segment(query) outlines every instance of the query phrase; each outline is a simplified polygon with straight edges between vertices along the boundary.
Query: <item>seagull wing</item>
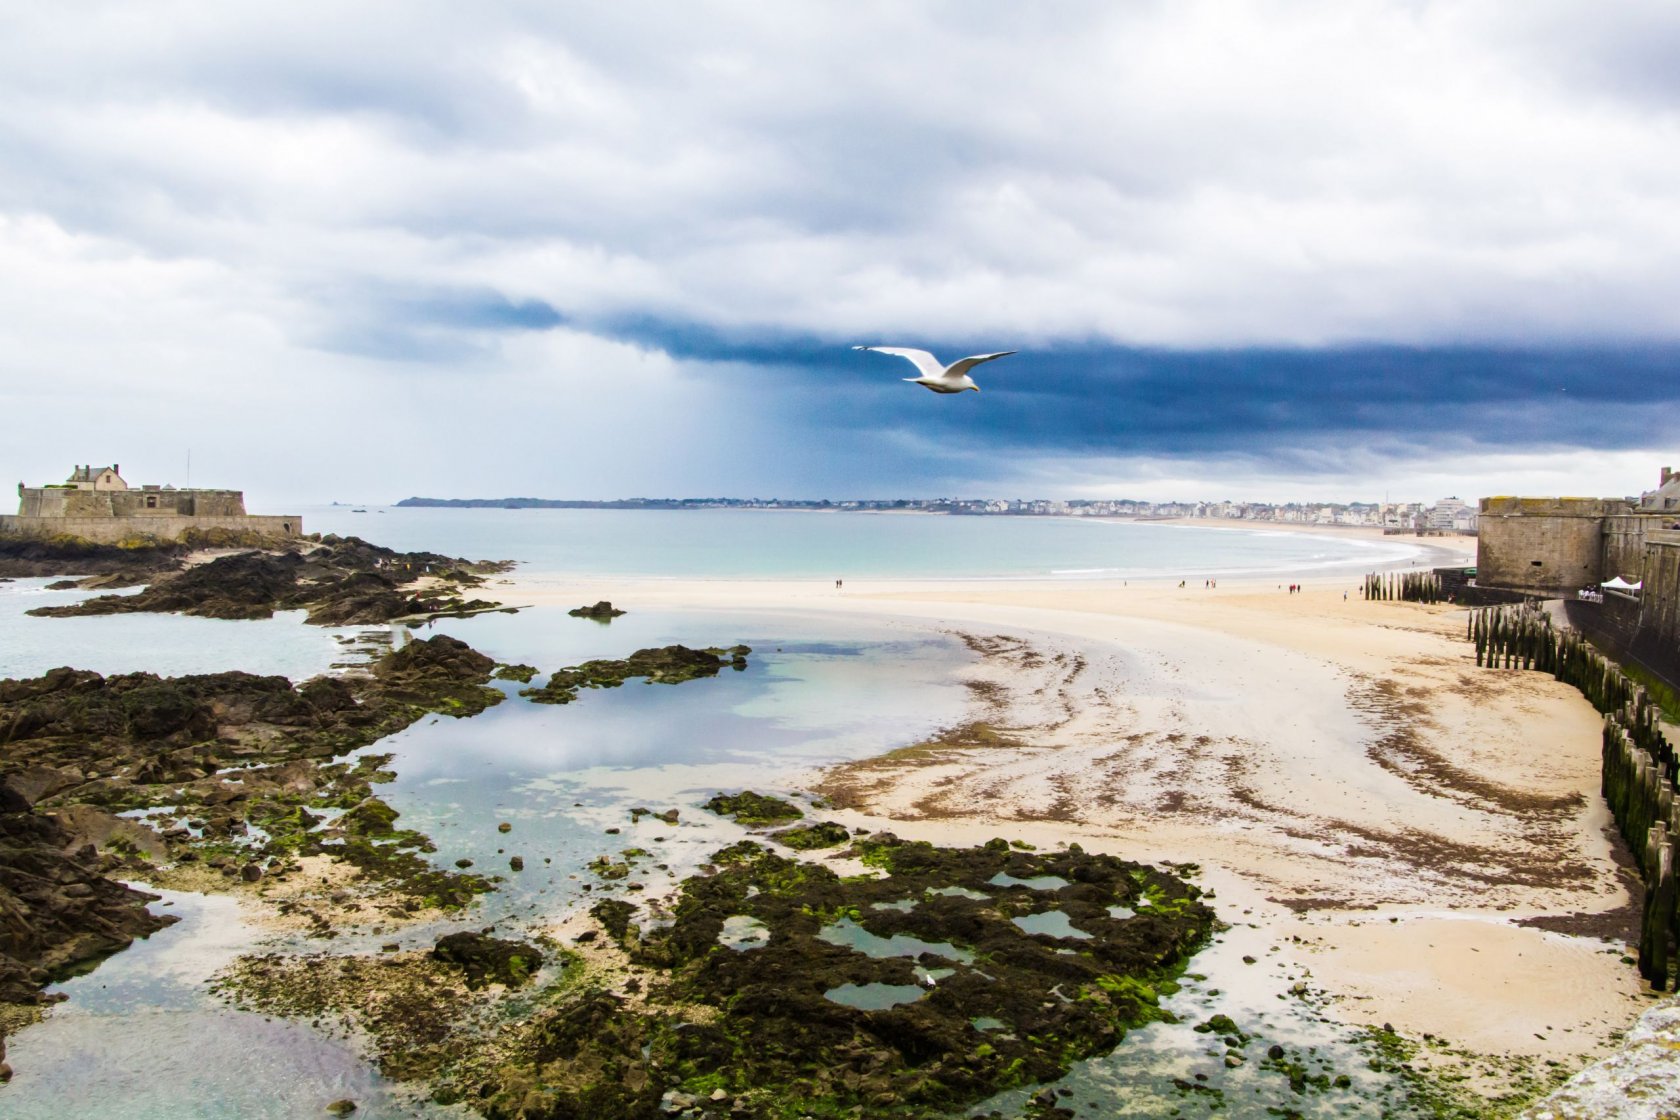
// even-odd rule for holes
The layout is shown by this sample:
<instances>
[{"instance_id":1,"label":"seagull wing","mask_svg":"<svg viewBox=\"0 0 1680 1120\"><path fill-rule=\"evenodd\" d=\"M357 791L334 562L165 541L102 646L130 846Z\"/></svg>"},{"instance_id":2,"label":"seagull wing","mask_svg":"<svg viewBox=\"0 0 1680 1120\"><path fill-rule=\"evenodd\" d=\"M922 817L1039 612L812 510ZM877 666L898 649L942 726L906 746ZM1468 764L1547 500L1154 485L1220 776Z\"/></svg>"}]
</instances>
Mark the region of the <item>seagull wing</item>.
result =
<instances>
[{"instance_id":1,"label":"seagull wing","mask_svg":"<svg viewBox=\"0 0 1680 1120\"><path fill-rule=\"evenodd\" d=\"M1017 353L1015 352L998 352L995 353L965 357L954 362L948 367L944 369L942 376L953 379L964 376L977 365Z\"/></svg>"},{"instance_id":2,"label":"seagull wing","mask_svg":"<svg viewBox=\"0 0 1680 1120\"><path fill-rule=\"evenodd\" d=\"M945 376L945 369L931 353L921 349L880 346L855 346L854 349L872 351L904 358L910 361L926 377L938 378Z\"/></svg>"}]
</instances>

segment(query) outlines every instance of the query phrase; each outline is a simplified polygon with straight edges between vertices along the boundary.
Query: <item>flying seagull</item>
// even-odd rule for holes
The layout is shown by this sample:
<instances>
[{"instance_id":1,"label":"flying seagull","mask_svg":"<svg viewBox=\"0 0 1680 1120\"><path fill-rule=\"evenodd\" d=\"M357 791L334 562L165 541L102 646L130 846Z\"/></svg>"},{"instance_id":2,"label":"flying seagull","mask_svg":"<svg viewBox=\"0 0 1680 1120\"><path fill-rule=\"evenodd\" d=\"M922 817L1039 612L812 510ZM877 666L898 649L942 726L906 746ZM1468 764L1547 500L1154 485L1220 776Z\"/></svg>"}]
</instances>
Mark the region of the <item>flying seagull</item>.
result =
<instances>
[{"instance_id":1,"label":"flying seagull","mask_svg":"<svg viewBox=\"0 0 1680 1120\"><path fill-rule=\"evenodd\" d=\"M935 393L952 394L968 390L981 391L967 373L977 365L1016 353L1002 352L966 357L945 366L931 353L920 349L880 346L854 346L856 350L872 351L902 357L911 362L920 371L921 376L902 380L921 385Z\"/></svg>"}]
</instances>

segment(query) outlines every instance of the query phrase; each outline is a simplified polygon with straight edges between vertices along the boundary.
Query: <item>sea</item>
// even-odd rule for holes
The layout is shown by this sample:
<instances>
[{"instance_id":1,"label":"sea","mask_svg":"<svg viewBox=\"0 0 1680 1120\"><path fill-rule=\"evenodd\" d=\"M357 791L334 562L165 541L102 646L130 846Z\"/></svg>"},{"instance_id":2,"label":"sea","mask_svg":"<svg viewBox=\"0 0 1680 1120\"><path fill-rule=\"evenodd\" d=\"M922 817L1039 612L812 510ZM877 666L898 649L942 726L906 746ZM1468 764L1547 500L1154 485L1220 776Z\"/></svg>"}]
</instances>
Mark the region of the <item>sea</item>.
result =
<instances>
[{"instance_id":1,"label":"sea","mask_svg":"<svg viewBox=\"0 0 1680 1120\"><path fill-rule=\"evenodd\" d=\"M391 756L397 780L379 791L409 826L433 836L439 867L467 858L490 870L521 854L527 868L451 924L323 941L256 928L231 898L163 890L154 906L182 920L51 989L63 1002L6 1040L13 1081L0 1087L0 1116L13 1119L178 1120L315 1116L340 1097L356 1101L358 1118L461 1116L386 1081L342 1031L235 1009L211 991L211 979L239 954L262 951L373 951L388 940L424 947L448 929L493 926L505 936L540 927L586 903L589 860L636 845L680 879L745 832L699 808L715 791L751 787L796 796L814 768L905 746L961 719L971 699L958 674L973 655L958 637L926 621L785 611L640 609L630 595L627 614L604 626L548 607L438 621L428 632L450 633L501 661L552 669L655 645L752 646L748 669L669 688L631 686L589 693L567 707L532 705L506 683L507 701L472 719L428 718L368 749ZM519 562L522 578L561 583L581 575L669 579L1201 579L1347 574L1420 562L1423 552L1411 541L1085 519L727 510L670 511L451 509L334 506L302 510L309 531L353 535L393 548ZM1114 1054L1082 1063L1062 1082L1066 1105L1090 1116L1409 1116L1400 1083L1370 1064L1356 1034L1284 994L1301 977L1247 967L1243 959L1264 955L1265 932L1236 924L1196 959L1184 987L1167 1001L1177 1020L1134 1031ZM75 601L89 593L49 589L46 578L0 582L0 677L32 677L56 666L169 675L238 669L299 679L352 667L409 635L402 627L312 628L295 612L256 622L139 614L75 619L29 618L29 608ZM1225 1065L1223 1046L1190 1028L1219 1011L1349 1076L1349 1085L1299 1094L1275 1071ZM632 808L679 809L679 825L631 816ZM1017 1116L1024 1092L986 1104Z\"/></svg>"}]
</instances>

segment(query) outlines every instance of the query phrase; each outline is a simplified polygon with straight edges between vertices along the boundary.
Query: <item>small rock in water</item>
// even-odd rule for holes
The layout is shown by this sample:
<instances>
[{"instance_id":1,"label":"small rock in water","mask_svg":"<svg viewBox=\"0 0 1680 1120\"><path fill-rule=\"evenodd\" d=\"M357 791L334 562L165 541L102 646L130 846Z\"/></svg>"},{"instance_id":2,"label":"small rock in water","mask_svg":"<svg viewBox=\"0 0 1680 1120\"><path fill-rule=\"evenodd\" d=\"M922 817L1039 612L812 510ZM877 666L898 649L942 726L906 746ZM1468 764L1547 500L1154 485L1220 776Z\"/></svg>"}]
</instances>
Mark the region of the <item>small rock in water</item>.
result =
<instances>
[{"instance_id":1,"label":"small rock in water","mask_svg":"<svg viewBox=\"0 0 1680 1120\"><path fill-rule=\"evenodd\" d=\"M462 869L468 868L474 865L472 859L463 858L455 861L455 866Z\"/></svg>"},{"instance_id":2,"label":"small rock in water","mask_svg":"<svg viewBox=\"0 0 1680 1120\"><path fill-rule=\"evenodd\" d=\"M512 826L510 822L505 821L498 823L497 830L502 833L507 833L511 831Z\"/></svg>"},{"instance_id":3,"label":"small rock in water","mask_svg":"<svg viewBox=\"0 0 1680 1120\"><path fill-rule=\"evenodd\" d=\"M511 870L516 871L522 871L524 868L524 862L521 856L517 855L510 857L509 864Z\"/></svg>"},{"instance_id":4,"label":"small rock in water","mask_svg":"<svg viewBox=\"0 0 1680 1120\"><path fill-rule=\"evenodd\" d=\"M355 1102L349 1099L339 1099L327 1105L325 1111L330 1115L340 1117L347 1116L358 1110Z\"/></svg>"}]
</instances>

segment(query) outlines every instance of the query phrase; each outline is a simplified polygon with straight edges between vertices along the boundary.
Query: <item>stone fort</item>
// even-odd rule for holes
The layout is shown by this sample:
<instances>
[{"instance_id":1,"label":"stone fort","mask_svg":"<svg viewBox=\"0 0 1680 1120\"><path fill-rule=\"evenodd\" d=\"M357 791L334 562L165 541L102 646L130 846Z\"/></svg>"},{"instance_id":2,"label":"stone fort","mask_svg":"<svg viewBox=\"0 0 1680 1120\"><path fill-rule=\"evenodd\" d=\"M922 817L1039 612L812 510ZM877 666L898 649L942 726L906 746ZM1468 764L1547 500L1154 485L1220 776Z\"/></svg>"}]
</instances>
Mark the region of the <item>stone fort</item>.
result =
<instances>
[{"instance_id":1,"label":"stone fort","mask_svg":"<svg viewBox=\"0 0 1680 1120\"><path fill-rule=\"evenodd\" d=\"M1680 643L1680 475L1664 467L1658 488L1633 499L1561 497L1538 498L1490 497L1479 502L1477 585L1517 590L1547 598L1568 597L1617 577L1641 587L1637 597L1636 632L1671 649Z\"/></svg>"},{"instance_id":2,"label":"stone fort","mask_svg":"<svg viewBox=\"0 0 1680 1120\"><path fill-rule=\"evenodd\" d=\"M130 486L122 477L117 463L106 467L77 466L65 482L36 487L18 483L19 507L17 516L0 516L0 533L34 537L67 535L110 544L137 537L172 541L188 530L222 530L291 537L302 533L302 517L295 515L249 515L240 490L179 488L156 485Z\"/></svg>"}]
</instances>

